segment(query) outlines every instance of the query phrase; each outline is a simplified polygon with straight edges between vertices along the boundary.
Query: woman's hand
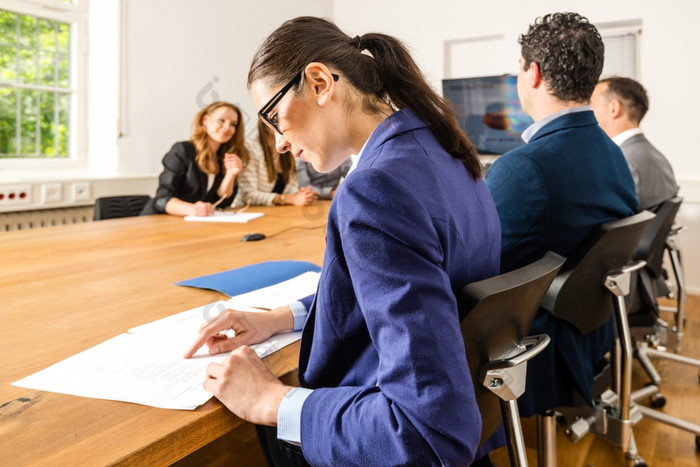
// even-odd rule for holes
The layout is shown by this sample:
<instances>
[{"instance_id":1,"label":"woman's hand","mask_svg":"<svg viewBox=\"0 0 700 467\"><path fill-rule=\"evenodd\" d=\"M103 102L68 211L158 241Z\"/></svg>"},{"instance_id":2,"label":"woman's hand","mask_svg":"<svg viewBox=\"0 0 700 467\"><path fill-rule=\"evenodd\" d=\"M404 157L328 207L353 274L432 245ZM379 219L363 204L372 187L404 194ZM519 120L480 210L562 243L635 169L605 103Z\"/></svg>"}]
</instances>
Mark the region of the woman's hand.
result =
<instances>
[{"instance_id":1,"label":"woman's hand","mask_svg":"<svg viewBox=\"0 0 700 467\"><path fill-rule=\"evenodd\" d=\"M226 153L224 156L223 163L225 171L225 176L235 176L239 174L243 167L242 161L238 155L231 153Z\"/></svg>"},{"instance_id":2,"label":"woman's hand","mask_svg":"<svg viewBox=\"0 0 700 467\"><path fill-rule=\"evenodd\" d=\"M243 165L242 161L238 155L230 153L226 153L223 160L224 170L224 176L218 189L217 188L217 193L219 196L228 198L233 194L236 177L242 169Z\"/></svg>"},{"instance_id":3,"label":"woman's hand","mask_svg":"<svg viewBox=\"0 0 700 467\"><path fill-rule=\"evenodd\" d=\"M210 203L201 201L196 201L192 206L192 211L193 209L192 215L197 216L208 216L213 214L215 210L214 206Z\"/></svg>"},{"instance_id":4,"label":"woman's hand","mask_svg":"<svg viewBox=\"0 0 700 467\"><path fill-rule=\"evenodd\" d=\"M256 424L272 426L276 426L279 407L283 398L292 388L282 384L268 369L255 352L247 346L242 346L233 351L229 357L221 364L212 363L207 366L207 378L204 383L204 389L212 394L218 399L232 412L241 418Z\"/></svg>"},{"instance_id":5,"label":"woman's hand","mask_svg":"<svg viewBox=\"0 0 700 467\"><path fill-rule=\"evenodd\" d=\"M198 337L185 354L184 358L190 358L202 345L207 345L209 349L209 354L216 354L233 350L243 345L250 345L260 343L276 333L293 330L294 321L292 311L289 306L275 308L268 312L244 312L233 310L225 310L212 320L201 326ZM230 338L221 331L234 330L235 336Z\"/></svg>"},{"instance_id":6,"label":"woman's hand","mask_svg":"<svg viewBox=\"0 0 700 467\"><path fill-rule=\"evenodd\" d=\"M297 193L285 196L290 204L300 206L304 206L312 204L318 199L318 193L307 186L308 187L301 187Z\"/></svg>"}]
</instances>

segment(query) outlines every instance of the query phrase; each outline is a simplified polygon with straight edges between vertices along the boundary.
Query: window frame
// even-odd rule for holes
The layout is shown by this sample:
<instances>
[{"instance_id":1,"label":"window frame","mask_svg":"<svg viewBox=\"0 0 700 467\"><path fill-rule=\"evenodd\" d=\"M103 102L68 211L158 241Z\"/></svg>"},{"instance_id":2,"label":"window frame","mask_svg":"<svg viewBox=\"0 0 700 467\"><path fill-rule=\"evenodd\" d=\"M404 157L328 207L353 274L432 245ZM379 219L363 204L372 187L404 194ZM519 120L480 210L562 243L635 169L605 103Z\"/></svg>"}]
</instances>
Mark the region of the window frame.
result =
<instances>
[{"instance_id":1,"label":"window frame","mask_svg":"<svg viewBox=\"0 0 700 467\"><path fill-rule=\"evenodd\" d=\"M73 169L87 169L87 161L88 133L87 129L88 95L88 26L89 22L88 7L88 0L72 0L76 3L67 3L56 0L0 0L0 9L66 23L70 25L71 42L70 57L71 95L71 108L69 122L68 157L62 158L24 158L20 157L0 158L0 169L16 170Z\"/></svg>"}]
</instances>

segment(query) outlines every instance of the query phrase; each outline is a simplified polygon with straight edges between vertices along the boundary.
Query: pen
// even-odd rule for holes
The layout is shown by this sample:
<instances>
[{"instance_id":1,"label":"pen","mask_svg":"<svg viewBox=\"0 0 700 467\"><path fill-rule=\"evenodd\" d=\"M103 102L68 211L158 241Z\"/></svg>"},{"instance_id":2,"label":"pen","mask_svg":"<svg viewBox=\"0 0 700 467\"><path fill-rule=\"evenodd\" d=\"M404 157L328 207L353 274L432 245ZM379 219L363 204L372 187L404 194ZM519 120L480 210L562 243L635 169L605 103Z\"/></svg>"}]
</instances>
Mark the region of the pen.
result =
<instances>
[{"instance_id":1,"label":"pen","mask_svg":"<svg viewBox=\"0 0 700 467\"><path fill-rule=\"evenodd\" d=\"M228 197L224 195L225 196L221 196L212 206L215 208Z\"/></svg>"}]
</instances>

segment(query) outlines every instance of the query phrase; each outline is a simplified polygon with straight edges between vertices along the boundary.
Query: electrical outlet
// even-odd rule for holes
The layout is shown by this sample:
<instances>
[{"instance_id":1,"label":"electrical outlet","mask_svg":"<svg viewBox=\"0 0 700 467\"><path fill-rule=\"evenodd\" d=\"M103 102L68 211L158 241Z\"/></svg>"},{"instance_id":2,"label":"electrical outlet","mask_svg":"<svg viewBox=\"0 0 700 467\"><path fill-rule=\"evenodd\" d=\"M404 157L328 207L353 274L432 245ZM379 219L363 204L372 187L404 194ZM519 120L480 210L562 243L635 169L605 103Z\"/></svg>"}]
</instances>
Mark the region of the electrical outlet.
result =
<instances>
[{"instance_id":1,"label":"electrical outlet","mask_svg":"<svg viewBox=\"0 0 700 467\"><path fill-rule=\"evenodd\" d=\"M62 188L62 183L45 183L41 185L42 204L58 203L62 201L63 197Z\"/></svg>"},{"instance_id":2,"label":"electrical outlet","mask_svg":"<svg viewBox=\"0 0 700 467\"><path fill-rule=\"evenodd\" d=\"M83 182L72 182L72 197L73 201L91 201L91 189L90 182L85 181Z\"/></svg>"},{"instance_id":3,"label":"electrical outlet","mask_svg":"<svg viewBox=\"0 0 700 467\"><path fill-rule=\"evenodd\" d=\"M0 205L6 206L10 206L31 204L32 200L32 186L28 184L26 185L14 185L0 186Z\"/></svg>"}]
</instances>

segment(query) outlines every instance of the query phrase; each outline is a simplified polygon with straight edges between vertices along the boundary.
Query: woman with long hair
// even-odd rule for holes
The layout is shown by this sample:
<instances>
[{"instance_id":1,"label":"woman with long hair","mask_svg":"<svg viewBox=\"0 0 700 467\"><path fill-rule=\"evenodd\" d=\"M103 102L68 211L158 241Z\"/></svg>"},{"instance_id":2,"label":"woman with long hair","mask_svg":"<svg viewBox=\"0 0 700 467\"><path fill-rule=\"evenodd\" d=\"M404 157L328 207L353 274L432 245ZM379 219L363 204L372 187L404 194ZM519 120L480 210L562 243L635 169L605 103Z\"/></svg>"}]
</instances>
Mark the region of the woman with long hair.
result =
<instances>
[{"instance_id":1,"label":"woman with long hair","mask_svg":"<svg viewBox=\"0 0 700 467\"><path fill-rule=\"evenodd\" d=\"M218 101L210 104L197 113L192 123L192 134L190 140L175 143L169 152L163 158L163 171L159 177L159 186L155 195L143 209L141 215L164 213L184 216L188 215L203 216L213 214L215 206L225 208L232 204L237 193L236 179L250 159L245 143L244 123L240 109L233 104Z\"/></svg>"},{"instance_id":2,"label":"woman with long hair","mask_svg":"<svg viewBox=\"0 0 700 467\"><path fill-rule=\"evenodd\" d=\"M237 415L260 426L259 437L271 463L283 465L469 465L478 455L481 423L465 354L455 293L465 285L500 273L500 225L494 203L483 181L475 149L460 130L450 105L430 87L403 44L392 36L376 33L350 37L328 20L302 16L284 23L261 44L249 70L248 84L262 120L276 132L277 149L310 162L320 173L335 169L352 154L358 154L356 165L339 187L329 209L325 255L317 293L294 304L258 314L227 310L202 328L187 357L206 344L210 353L233 351L223 364L210 364L204 386ZM275 333L302 328L298 389L287 386L274 377L248 345L262 341ZM233 328L234 338L222 332Z\"/></svg>"},{"instance_id":3,"label":"woman with long hair","mask_svg":"<svg viewBox=\"0 0 700 467\"><path fill-rule=\"evenodd\" d=\"M318 194L307 186L299 190L296 166L294 158L289 151L283 153L277 152L274 132L261 121L258 121L258 137L248 142L251 154L250 163L240 176L240 203L247 203L249 199L252 205L281 205L290 204L302 206L312 204L318 198Z\"/></svg>"}]
</instances>

